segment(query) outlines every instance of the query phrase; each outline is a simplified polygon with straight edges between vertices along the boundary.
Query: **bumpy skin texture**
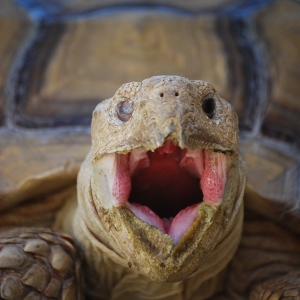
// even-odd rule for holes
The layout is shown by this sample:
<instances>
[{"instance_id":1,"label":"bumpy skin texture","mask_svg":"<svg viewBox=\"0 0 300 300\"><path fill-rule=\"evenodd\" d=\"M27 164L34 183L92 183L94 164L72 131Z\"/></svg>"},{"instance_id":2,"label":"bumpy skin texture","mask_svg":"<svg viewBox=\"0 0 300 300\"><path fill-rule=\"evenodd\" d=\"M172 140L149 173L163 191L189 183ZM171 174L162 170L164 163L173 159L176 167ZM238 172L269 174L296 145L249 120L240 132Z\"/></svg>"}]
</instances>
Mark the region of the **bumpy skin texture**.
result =
<instances>
[{"instance_id":1,"label":"bumpy skin texture","mask_svg":"<svg viewBox=\"0 0 300 300\"><path fill-rule=\"evenodd\" d=\"M16 229L0 234L0 299L34 299L53 299L78 300L83 299L82 289L76 287L82 284L80 269L80 262L75 248L74 248L72 239L68 236L57 233L47 229L25 229Z\"/></svg>"},{"instance_id":2,"label":"bumpy skin texture","mask_svg":"<svg viewBox=\"0 0 300 300\"><path fill-rule=\"evenodd\" d=\"M261 299L272 299L300 299L300 292L299 288L300 282L300 272L293 272L285 276L279 276L278 278L265 281L254 288L250 295L250 300Z\"/></svg>"},{"instance_id":3,"label":"bumpy skin texture","mask_svg":"<svg viewBox=\"0 0 300 300\"><path fill-rule=\"evenodd\" d=\"M243 237L243 196L245 184L245 173L243 164L239 157L237 117L231 106L217 95L213 87L206 82L189 80L178 76L157 76L146 80L123 85L112 98L105 100L97 106L93 114L92 129L92 149L82 165L78 178L78 205L71 189L62 199L66 203L61 207L61 202L50 211L45 205L43 214L55 215L52 228L70 234L81 252L86 286L81 282L77 255L69 237L43 229L8 232L3 232L0 238L0 284L1 298L10 299L9 293L18 293L13 299L44 299L49 296L55 299L76 299L73 293L80 299L83 286L88 299L168 299L172 300L215 299L277 299L299 299L299 286L300 252L299 232L282 229L275 218L260 213L265 203L252 194L248 200L251 210L246 216ZM227 157L229 169L221 205L203 201L198 211L198 217L177 244L170 236L136 217L127 204L118 206L113 204L110 179L115 173L118 156L114 153L125 154L140 148L152 151L163 145L164 141L171 141L182 149L204 149L212 155L219 154ZM35 201L9 214L6 225L17 224L18 212L33 208ZM215 105L212 116L203 109L203 103L209 98L214 99ZM61 293L57 296L48 294L50 278L55 277L54 287ZM29 277L32 267L44 271L43 276ZM55 256L62 257L59 264L52 264ZM285 241L279 248L276 239ZM1 254L3 263L11 263L1 267ZM22 217L22 225L27 223ZM10 246L14 251L6 251ZM44 249L44 253L34 253Z\"/></svg>"},{"instance_id":4,"label":"bumpy skin texture","mask_svg":"<svg viewBox=\"0 0 300 300\"><path fill-rule=\"evenodd\" d=\"M229 103L219 97L211 84L198 80L193 81L179 76L156 76L139 83L138 82L128 83L119 88L114 97L107 100L98 105L93 113L92 130L92 151L94 160L105 153L126 152L142 147L152 151L162 145L163 141L170 135L172 139L176 140L181 148L195 149L201 147L232 151L237 153L238 147L238 140L237 117ZM117 107L123 99L129 99L133 105L133 111L132 116L128 122L122 122L117 115ZM215 96L217 108L214 119L210 120L205 114L201 106L203 101L210 96Z\"/></svg>"}]
</instances>

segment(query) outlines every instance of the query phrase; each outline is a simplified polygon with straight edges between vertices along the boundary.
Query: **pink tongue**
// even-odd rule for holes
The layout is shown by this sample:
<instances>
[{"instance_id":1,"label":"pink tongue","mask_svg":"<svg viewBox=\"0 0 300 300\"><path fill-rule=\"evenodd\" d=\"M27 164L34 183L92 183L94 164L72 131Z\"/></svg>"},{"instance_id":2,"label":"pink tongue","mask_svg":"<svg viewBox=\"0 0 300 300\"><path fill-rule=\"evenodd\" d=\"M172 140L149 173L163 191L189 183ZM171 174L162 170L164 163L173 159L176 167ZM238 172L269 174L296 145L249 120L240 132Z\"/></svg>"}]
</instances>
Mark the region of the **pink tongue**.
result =
<instances>
[{"instance_id":1,"label":"pink tongue","mask_svg":"<svg viewBox=\"0 0 300 300\"><path fill-rule=\"evenodd\" d=\"M176 244L187 231L191 225L192 225L199 215L198 207L202 204L200 203L196 204L188 207L183 210L180 211L173 220L170 226L169 232L168 233L173 239L175 243Z\"/></svg>"},{"instance_id":2,"label":"pink tongue","mask_svg":"<svg viewBox=\"0 0 300 300\"><path fill-rule=\"evenodd\" d=\"M134 214L137 217L143 221L147 222L147 223L156 227L162 231L163 233L167 233L163 220L154 213L151 209L146 206L141 205L137 203L128 203L129 207L130 205L131 210Z\"/></svg>"},{"instance_id":3,"label":"pink tongue","mask_svg":"<svg viewBox=\"0 0 300 300\"><path fill-rule=\"evenodd\" d=\"M146 206L141 205L136 203L128 203L131 209L135 216L151 225L155 226L163 232L169 234L173 239L176 244L181 238L192 224L197 218L199 214L198 207L202 204L196 204L188 207L180 211L172 221L172 218L163 220L158 216L150 209Z\"/></svg>"}]
</instances>

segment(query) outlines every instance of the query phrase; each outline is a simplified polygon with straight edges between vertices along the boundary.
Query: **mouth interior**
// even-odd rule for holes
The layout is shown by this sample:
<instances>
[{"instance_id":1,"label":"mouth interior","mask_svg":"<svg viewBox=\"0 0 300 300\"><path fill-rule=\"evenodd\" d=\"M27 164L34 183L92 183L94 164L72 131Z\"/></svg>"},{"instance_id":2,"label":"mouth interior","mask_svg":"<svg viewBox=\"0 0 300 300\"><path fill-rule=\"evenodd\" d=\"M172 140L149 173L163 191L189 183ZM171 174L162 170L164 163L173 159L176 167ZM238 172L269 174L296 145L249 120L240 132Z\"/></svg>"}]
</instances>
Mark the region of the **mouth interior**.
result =
<instances>
[{"instance_id":1,"label":"mouth interior","mask_svg":"<svg viewBox=\"0 0 300 300\"><path fill-rule=\"evenodd\" d=\"M200 178L180 166L180 162L188 150L181 150L180 147L174 145L170 142L152 152L148 150L146 154L149 159L149 166L145 168L136 169L132 178L132 186L129 198L129 203L137 203L141 205L146 206L161 218L173 218L182 210L189 206L199 203L203 201L203 194L199 184Z\"/></svg>"},{"instance_id":2,"label":"mouth interior","mask_svg":"<svg viewBox=\"0 0 300 300\"><path fill-rule=\"evenodd\" d=\"M135 216L159 229L164 233L171 235L176 244L192 224L199 216L199 207L205 202L218 207L222 202L229 165L229 156L223 153L211 150L201 149L192 150L182 149L171 141L165 141L164 144L153 152L141 148L132 150L130 154L113 154L107 156L107 162L108 170L110 170L109 163L110 159L116 159L115 175L112 176L111 185L112 204L117 207L122 206L126 206L133 212Z\"/></svg>"}]
</instances>

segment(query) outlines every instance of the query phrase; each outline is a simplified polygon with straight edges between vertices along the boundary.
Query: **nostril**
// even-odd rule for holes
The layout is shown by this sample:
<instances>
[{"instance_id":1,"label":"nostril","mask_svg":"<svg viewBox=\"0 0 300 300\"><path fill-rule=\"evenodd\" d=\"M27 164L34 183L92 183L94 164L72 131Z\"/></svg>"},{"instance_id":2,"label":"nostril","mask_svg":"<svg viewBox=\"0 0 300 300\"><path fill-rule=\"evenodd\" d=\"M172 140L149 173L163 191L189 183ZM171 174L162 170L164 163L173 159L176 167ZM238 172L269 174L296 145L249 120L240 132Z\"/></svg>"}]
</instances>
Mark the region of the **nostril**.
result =
<instances>
[{"instance_id":1,"label":"nostril","mask_svg":"<svg viewBox=\"0 0 300 300\"><path fill-rule=\"evenodd\" d=\"M179 93L177 92L175 92L175 96L178 97L179 95Z\"/></svg>"},{"instance_id":2,"label":"nostril","mask_svg":"<svg viewBox=\"0 0 300 300\"><path fill-rule=\"evenodd\" d=\"M160 96L161 98L164 97L164 93L160 93Z\"/></svg>"}]
</instances>

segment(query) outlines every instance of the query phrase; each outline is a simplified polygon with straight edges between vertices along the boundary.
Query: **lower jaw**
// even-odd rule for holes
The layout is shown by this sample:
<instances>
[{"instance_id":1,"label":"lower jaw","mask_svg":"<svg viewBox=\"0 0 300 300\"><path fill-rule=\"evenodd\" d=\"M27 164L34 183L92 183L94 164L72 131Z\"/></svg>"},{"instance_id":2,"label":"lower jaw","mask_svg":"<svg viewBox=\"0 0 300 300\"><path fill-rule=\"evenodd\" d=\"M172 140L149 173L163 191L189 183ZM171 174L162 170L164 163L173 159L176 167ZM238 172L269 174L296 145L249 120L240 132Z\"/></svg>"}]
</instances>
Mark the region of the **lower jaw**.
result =
<instances>
[{"instance_id":1,"label":"lower jaw","mask_svg":"<svg viewBox=\"0 0 300 300\"><path fill-rule=\"evenodd\" d=\"M156 227L162 231L162 232L171 236L175 244L177 244L181 238L188 229L195 221L199 216L199 209L202 203L195 204L187 207L179 212L174 218L161 218L154 213L151 209L146 206L141 205L136 203L128 203L128 206L133 213L137 217L148 224Z\"/></svg>"},{"instance_id":2,"label":"lower jaw","mask_svg":"<svg viewBox=\"0 0 300 300\"><path fill-rule=\"evenodd\" d=\"M167 234L163 234L161 230L142 221L131 212L129 207L125 206L109 209L99 206L96 201L95 205L102 224L105 225L105 229L100 230L101 244L109 239L114 244L106 244L113 252L117 253L117 257L121 257L123 263L128 273L128 268L154 281L161 282L177 282L186 278L195 272L195 268L198 270L205 270L206 266L206 260L213 256L210 253L220 239L224 236L223 231L228 232L227 227L227 217L224 221L224 211L223 206L216 208L204 202L199 206L199 216L177 244L175 246L171 236ZM232 250L232 238L226 247L221 247L221 251L220 255L215 256L213 262L217 269L220 265L227 265L223 261L231 258L230 254ZM235 196L235 192L233 192L225 198L231 199ZM232 231L234 236L234 244L235 240L236 231ZM200 281L204 273L202 271ZM95 227L94 222L91 228ZM99 236L95 231L94 235ZM116 255L112 255L113 260Z\"/></svg>"},{"instance_id":3,"label":"lower jaw","mask_svg":"<svg viewBox=\"0 0 300 300\"><path fill-rule=\"evenodd\" d=\"M111 215L122 219L121 230L111 232L116 236L116 240L123 241L120 244L127 259L138 272L155 281L164 282L174 282L179 281L189 276L206 257L213 248L216 242L215 237L219 237L221 226L214 227L214 222L222 223L220 219L222 216L221 210L214 207L206 203L202 203L198 210L198 216L194 223L190 226L176 244L173 239L169 234L165 234L157 228L148 224L137 217L125 206L111 210Z\"/></svg>"}]
</instances>

